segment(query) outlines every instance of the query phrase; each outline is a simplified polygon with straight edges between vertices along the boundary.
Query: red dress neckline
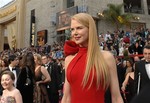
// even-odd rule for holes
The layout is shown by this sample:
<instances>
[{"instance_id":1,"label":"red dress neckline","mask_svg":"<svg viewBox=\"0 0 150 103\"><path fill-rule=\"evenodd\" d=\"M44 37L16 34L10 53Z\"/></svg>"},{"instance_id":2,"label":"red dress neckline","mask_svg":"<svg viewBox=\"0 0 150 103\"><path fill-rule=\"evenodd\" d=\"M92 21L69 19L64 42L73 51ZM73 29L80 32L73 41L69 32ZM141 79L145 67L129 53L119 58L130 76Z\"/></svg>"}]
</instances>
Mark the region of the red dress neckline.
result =
<instances>
[{"instance_id":1,"label":"red dress neckline","mask_svg":"<svg viewBox=\"0 0 150 103\"><path fill-rule=\"evenodd\" d=\"M73 41L68 40L68 41L65 42L64 47L64 52L65 56L72 55L76 54L79 50L79 45L78 45Z\"/></svg>"}]
</instances>

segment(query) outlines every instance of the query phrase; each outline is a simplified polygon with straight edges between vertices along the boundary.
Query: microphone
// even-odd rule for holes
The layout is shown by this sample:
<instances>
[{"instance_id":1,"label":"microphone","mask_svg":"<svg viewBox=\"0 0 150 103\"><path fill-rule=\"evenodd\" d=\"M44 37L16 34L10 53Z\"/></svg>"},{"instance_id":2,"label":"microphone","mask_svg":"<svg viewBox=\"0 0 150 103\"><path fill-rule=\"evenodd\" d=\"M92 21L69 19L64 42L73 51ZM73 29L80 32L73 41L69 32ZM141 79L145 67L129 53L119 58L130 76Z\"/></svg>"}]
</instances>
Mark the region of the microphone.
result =
<instances>
[{"instance_id":1,"label":"microphone","mask_svg":"<svg viewBox=\"0 0 150 103\"><path fill-rule=\"evenodd\" d=\"M140 81L141 77L141 73L139 71L138 76L138 85L137 92L137 96L139 94L140 86L141 79Z\"/></svg>"}]
</instances>

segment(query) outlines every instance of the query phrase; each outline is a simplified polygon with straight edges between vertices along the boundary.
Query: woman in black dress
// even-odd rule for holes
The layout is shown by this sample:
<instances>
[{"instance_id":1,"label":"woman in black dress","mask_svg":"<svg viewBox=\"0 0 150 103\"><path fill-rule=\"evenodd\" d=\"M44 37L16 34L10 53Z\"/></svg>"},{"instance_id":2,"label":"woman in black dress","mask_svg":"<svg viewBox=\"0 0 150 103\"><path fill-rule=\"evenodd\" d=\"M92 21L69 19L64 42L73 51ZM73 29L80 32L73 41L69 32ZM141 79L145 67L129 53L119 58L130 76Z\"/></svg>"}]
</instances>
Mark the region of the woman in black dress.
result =
<instances>
[{"instance_id":1,"label":"woman in black dress","mask_svg":"<svg viewBox=\"0 0 150 103\"><path fill-rule=\"evenodd\" d=\"M130 103L134 96L134 69L132 69L132 72L127 73L127 74L123 83L122 84L121 90L123 91L124 95L124 99L125 99L127 103ZM134 68L134 67L133 66L133 68Z\"/></svg>"},{"instance_id":2,"label":"woman in black dress","mask_svg":"<svg viewBox=\"0 0 150 103\"><path fill-rule=\"evenodd\" d=\"M32 53L27 53L22 57L21 64L21 71L17 81L17 87L21 93L23 99L23 103L33 103L33 91L35 82L34 77L34 72L35 66L34 57ZM28 75L29 79L30 79L30 83L28 85L26 81Z\"/></svg>"}]
</instances>

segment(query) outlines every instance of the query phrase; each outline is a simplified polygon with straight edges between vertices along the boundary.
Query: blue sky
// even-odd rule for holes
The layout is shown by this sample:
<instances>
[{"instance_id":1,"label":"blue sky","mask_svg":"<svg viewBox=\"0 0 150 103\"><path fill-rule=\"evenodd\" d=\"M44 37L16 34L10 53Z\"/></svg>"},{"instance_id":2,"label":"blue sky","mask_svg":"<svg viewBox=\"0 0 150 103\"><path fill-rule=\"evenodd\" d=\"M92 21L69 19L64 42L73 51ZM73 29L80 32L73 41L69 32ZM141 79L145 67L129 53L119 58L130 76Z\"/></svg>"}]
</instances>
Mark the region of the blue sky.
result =
<instances>
[{"instance_id":1,"label":"blue sky","mask_svg":"<svg viewBox=\"0 0 150 103\"><path fill-rule=\"evenodd\" d=\"M0 0L0 8L4 6L8 3L14 0Z\"/></svg>"}]
</instances>

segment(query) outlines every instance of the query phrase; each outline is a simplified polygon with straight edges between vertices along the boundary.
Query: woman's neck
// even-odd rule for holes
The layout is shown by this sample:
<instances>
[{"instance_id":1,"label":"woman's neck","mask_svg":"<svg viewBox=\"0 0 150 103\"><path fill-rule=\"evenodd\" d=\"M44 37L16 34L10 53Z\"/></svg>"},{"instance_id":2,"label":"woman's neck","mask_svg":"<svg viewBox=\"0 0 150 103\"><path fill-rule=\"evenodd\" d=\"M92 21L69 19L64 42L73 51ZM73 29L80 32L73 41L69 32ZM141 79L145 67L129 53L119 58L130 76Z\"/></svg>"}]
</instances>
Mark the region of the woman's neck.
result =
<instances>
[{"instance_id":1,"label":"woman's neck","mask_svg":"<svg viewBox=\"0 0 150 103\"><path fill-rule=\"evenodd\" d=\"M13 89L16 87L12 86L6 90L9 91L15 90Z\"/></svg>"},{"instance_id":2,"label":"woman's neck","mask_svg":"<svg viewBox=\"0 0 150 103\"><path fill-rule=\"evenodd\" d=\"M35 68L41 66L40 64L36 64L35 67Z\"/></svg>"},{"instance_id":3,"label":"woman's neck","mask_svg":"<svg viewBox=\"0 0 150 103\"><path fill-rule=\"evenodd\" d=\"M41 65L40 66L39 64L35 66L35 72L38 70Z\"/></svg>"}]
</instances>

